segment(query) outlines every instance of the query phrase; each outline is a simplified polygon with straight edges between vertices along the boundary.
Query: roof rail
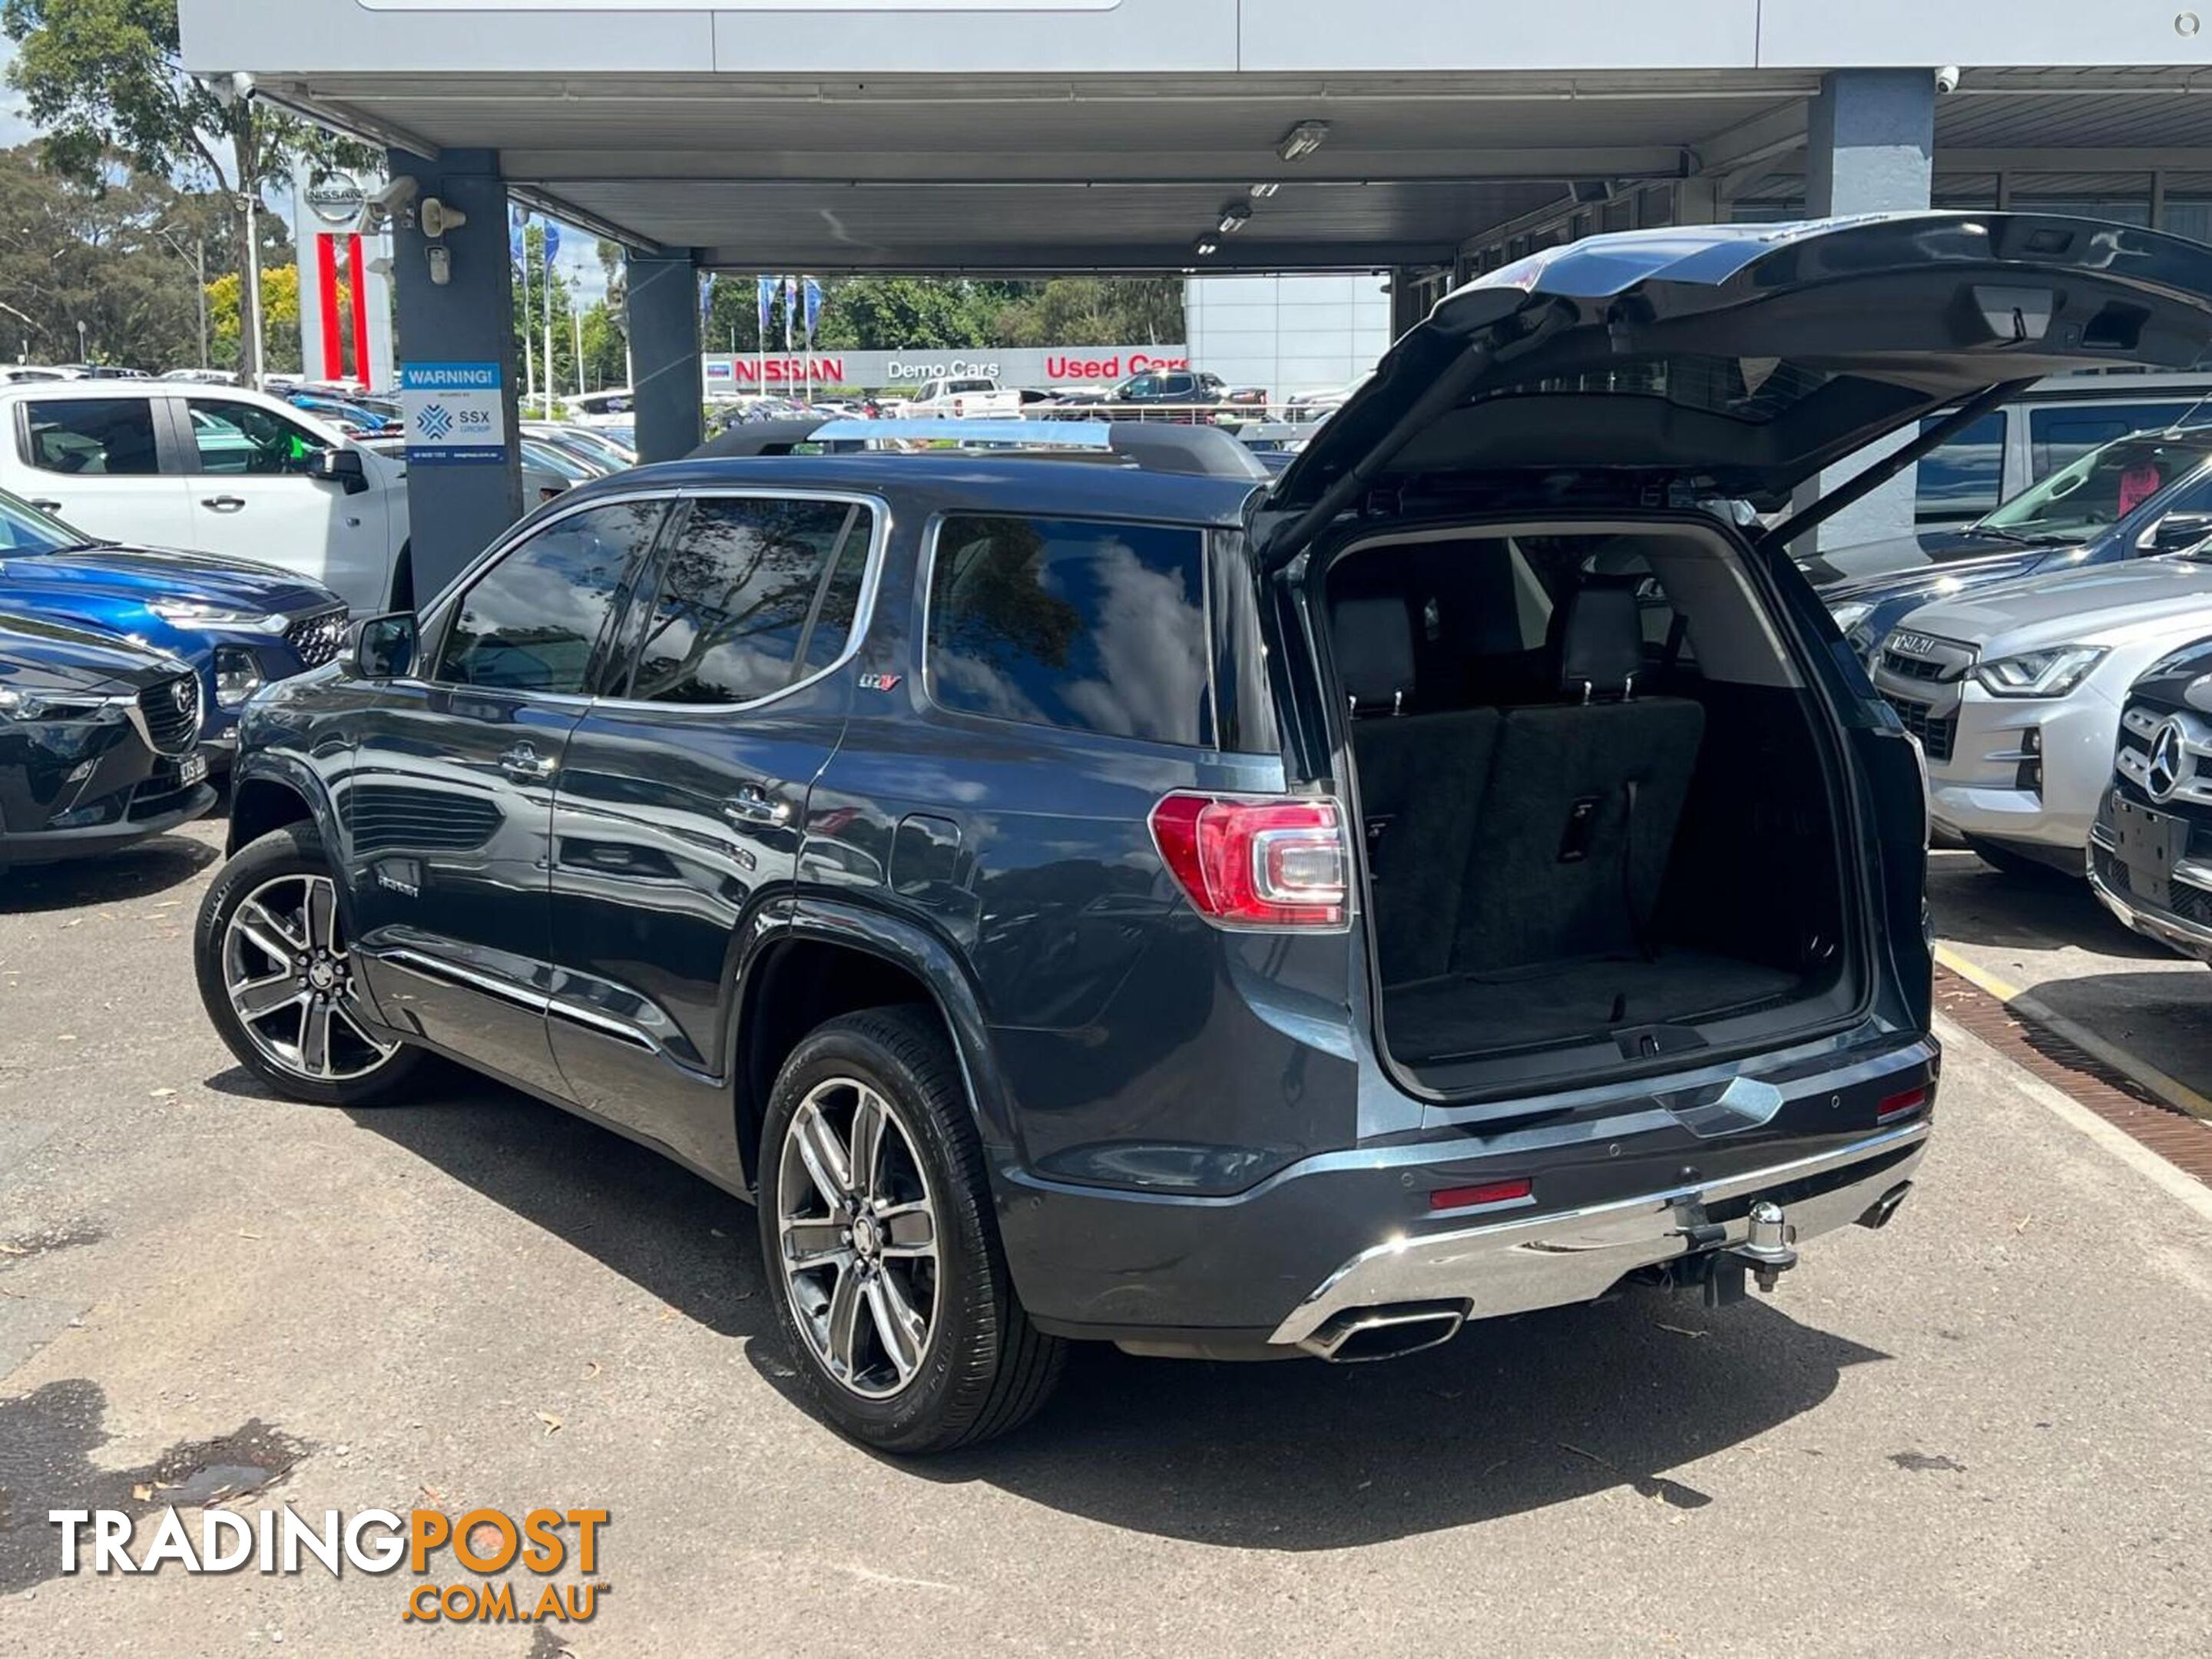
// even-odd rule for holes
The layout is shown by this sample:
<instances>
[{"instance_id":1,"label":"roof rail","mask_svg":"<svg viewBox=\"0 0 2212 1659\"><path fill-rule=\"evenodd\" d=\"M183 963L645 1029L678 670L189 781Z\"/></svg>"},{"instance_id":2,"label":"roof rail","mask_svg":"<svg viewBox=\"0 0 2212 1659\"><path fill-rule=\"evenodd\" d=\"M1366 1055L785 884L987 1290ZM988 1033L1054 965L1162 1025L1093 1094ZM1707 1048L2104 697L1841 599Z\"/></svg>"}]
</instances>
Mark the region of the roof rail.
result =
<instances>
[{"instance_id":1,"label":"roof rail","mask_svg":"<svg viewBox=\"0 0 2212 1659\"><path fill-rule=\"evenodd\" d=\"M891 446L916 441L1036 455L1058 451L1095 455L1109 453L1147 471L1265 482L1273 476L1243 444L1216 427L1156 422L916 418L872 420L840 417L738 423L691 453L695 459L789 455L803 447L817 453L839 454L902 453Z\"/></svg>"}]
</instances>

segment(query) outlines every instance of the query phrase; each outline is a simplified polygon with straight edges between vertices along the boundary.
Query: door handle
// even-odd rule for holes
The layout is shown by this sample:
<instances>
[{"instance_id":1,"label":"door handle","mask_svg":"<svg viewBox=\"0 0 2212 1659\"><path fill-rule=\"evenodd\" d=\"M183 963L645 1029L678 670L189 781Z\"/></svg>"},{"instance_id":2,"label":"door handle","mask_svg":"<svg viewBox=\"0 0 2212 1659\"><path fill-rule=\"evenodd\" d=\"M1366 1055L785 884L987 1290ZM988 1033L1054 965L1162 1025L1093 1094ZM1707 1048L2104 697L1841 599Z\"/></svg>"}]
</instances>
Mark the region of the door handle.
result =
<instances>
[{"instance_id":1,"label":"door handle","mask_svg":"<svg viewBox=\"0 0 2212 1659\"><path fill-rule=\"evenodd\" d=\"M749 784L741 787L725 804L726 815L737 821L780 825L789 822L793 809L787 800L772 800L760 786Z\"/></svg>"},{"instance_id":2,"label":"door handle","mask_svg":"<svg viewBox=\"0 0 2212 1659\"><path fill-rule=\"evenodd\" d=\"M543 781L551 778L557 769L557 763L553 758L539 757L531 744L520 742L503 752L498 758L498 764L501 771L511 779L519 782Z\"/></svg>"},{"instance_id":3,"label":"door handle","mask_svg":"<svg viewBox=\"0 0 2212 1659\"><path fill-rule=\"evenodd\" d=\"M58 514L62 508L63 504L59 500L40 498L30 498L27 504L40 511Z\"/></svg>"},{"instance_id":4,"label":"door handle","mask_svg":"<svg viewBox=\"0 0 2212 1659\"><path fill-rule=\"evenodd\" d=\"M202 505L216 511L228 514L243 509L247 504L244 498L230 495L224 495L202 499Z\"/></svg>"}]
</instances>

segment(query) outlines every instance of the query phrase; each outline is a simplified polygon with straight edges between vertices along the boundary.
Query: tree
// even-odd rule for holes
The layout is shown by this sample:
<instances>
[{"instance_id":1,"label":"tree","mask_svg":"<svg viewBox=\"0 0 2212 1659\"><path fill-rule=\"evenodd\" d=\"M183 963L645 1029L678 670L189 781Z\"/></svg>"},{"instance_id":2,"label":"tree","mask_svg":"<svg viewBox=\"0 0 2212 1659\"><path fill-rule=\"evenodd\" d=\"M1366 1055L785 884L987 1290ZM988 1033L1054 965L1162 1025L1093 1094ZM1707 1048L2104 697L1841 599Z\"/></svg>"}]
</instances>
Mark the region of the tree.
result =
<instances>
[{"instance_id":1,"label":"tree","mask_svg":"<svg viewBox=\"0 0 2212 1659\"><path fill-rule=\"evenodd\" d=\"M0 27L20 48L8 82L24 95L29 116L46 131L42 150L50 167L90 184L100 182L118 153L144 176L193 178L235 195L246 210L236 216L237 258L243 270L255 263L254 228L261 191L302 155L325 164L374 165L374 153L288 116L260 110L247 97L225 102L187 76L181 65L176 0L0 0ZM240 335L240 372L250 378L261 373L263 319L252 316Z\"/></svg>"},{"instance_id":2,"label":"tree","mask_svg":"<svg viewBox=\"0 0 2212 1659\"><path fill-rule=\"evenodd\" d=\"M816 340L824 348L973 349L993 343L995 296L975 283L963 280L872 276L854 276L836 283L830 290Z\"/></svg>"},{"instance_id":3,"label":"tree","mask_svg":"<svg viewBox=\"0 0 2212 1659\"><path fill-rule=\"evenodd\" d=\"M58 362L88 354L96 362L163 368L198 360L197 274L169 237L187 233L178 211L185 201L166 180L124 174L94 187L42 167L33 147L0 151L0 338L8 356Z\"/></svg>"},{"instance_id":4,"label":"tree","mask_svg":"<svg viewBox=\"0 0 2212 1659\"><path fill-rule=\"evenodd\" d=\"M295 264L265 266L262 272L261 295L264 324L276 337L264 356L264 368L273 373L301 372L299 271ZM243 285L240 274L233 271L210 283L208 290L216 367L233 368L238 363L241 335L240 305ZM341 335L349 332L349 298L341 290Z\"/></svg>"},{"instance_id":5,"label":"tree","mask_svg":"<svg viewBox=\"0 0 2212 1659\"><path fill-rule=\"evenodd\" d=\"M1029 289L1000 307L994 322L999 343L1009 345L1093 345L1181 343L1187 337L1182 283L1179 278L1123 278L1065 277L1024 286Z\"/></svg>"}]
</instances>

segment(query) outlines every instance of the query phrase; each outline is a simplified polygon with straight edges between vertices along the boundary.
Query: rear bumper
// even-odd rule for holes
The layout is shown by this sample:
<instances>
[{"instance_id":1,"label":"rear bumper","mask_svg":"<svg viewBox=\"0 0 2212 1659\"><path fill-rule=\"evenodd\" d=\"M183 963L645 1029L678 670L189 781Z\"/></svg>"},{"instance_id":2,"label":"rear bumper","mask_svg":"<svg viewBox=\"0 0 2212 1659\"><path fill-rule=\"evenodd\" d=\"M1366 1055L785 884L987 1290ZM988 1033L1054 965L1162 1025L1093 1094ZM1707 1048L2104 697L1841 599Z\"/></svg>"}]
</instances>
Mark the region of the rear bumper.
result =
<instances>
[{"instance_id":1,"label":"rear bumper","mask_svg":"<svg viewBox=\"0 0 2212 1659\"><path fill-rule=\"evenodd\" d=\"M1281 1354L1346 1312L1405 1302L1453 1303L1475 1318L1594 1300L1630 1273L1698 1251L1742 1243L1751 1202L1771 1198L1804 1238L1857 1218L1911 1174L1927 1136L1940 1052L1931 1037L1889 1037L1876 1047L1836 1050L1762 1078L1732 1066L1627 1090L1601 1114L1537 1120L1487 1133L1453 1131L1306 1158L1235 1196L1196 1196L1074 1186L1003 1167L994 1172L1000 1224L1018 1295L1039 1327L1062 1336L1161 1345L1242 1345ZM1436 1194L1522 1177L1533 1183L1528 1197L1437 1210ZM1930 1091L1927 1107L1887 1123L1879 1121L1882 1104L1917 1088ZM1706 1229L1695 1243L1680 1232L1688 1218Z\"/></svg>"},{"instance_id":2,"label":"rear bumper","mask_svg":"<svg viewBox=\"0 0 2212 1659\"><path fill-rule=\"evenodd\" d=\"M1686 1215L1746 1211L1715 1223L1726 1233L1719 1249L1742 1244L1749 1239L1748 1205L1766 1197L1781 1200L1793 1245L1860 1219L1909 1179L1920 1161L1932 1126L1925 1117L1835 1148L1717 1180L1649 1192L1608 1204L1525 1219L1515 1219L1378 1245L1346 1262L1321 1284L1269 1336L1274 1345L1298 1345L1349 1314L1413 1302L1458 1303L1469 1318L1489 1318L1594 1300L1632 1272L1682 1257L1692 1249L1683 1232Z\"/></svg>"}]
</instances>

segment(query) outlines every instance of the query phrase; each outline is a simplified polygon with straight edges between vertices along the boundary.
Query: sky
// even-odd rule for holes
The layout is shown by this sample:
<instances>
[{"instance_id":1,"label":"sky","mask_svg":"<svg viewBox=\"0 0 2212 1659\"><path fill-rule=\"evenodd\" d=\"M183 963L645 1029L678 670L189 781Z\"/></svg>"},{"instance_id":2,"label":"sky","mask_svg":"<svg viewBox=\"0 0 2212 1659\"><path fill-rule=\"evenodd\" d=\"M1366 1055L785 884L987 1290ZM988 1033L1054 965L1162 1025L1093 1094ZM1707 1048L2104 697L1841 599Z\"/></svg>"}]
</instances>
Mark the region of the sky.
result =
<instances>
[{"instance_id":1,"label":"sky","mask_svg":"<svg viewBox=\"0 0 2212 1659\"><path fill-rule=\"evenodd\" d=\"M26 142L35 135L35 131L24 114L22 95L0 83L0 148L14 147ZM17 55L15 43L0 35L0 79L3 77Z\"/></svg>"}]
</instances>

